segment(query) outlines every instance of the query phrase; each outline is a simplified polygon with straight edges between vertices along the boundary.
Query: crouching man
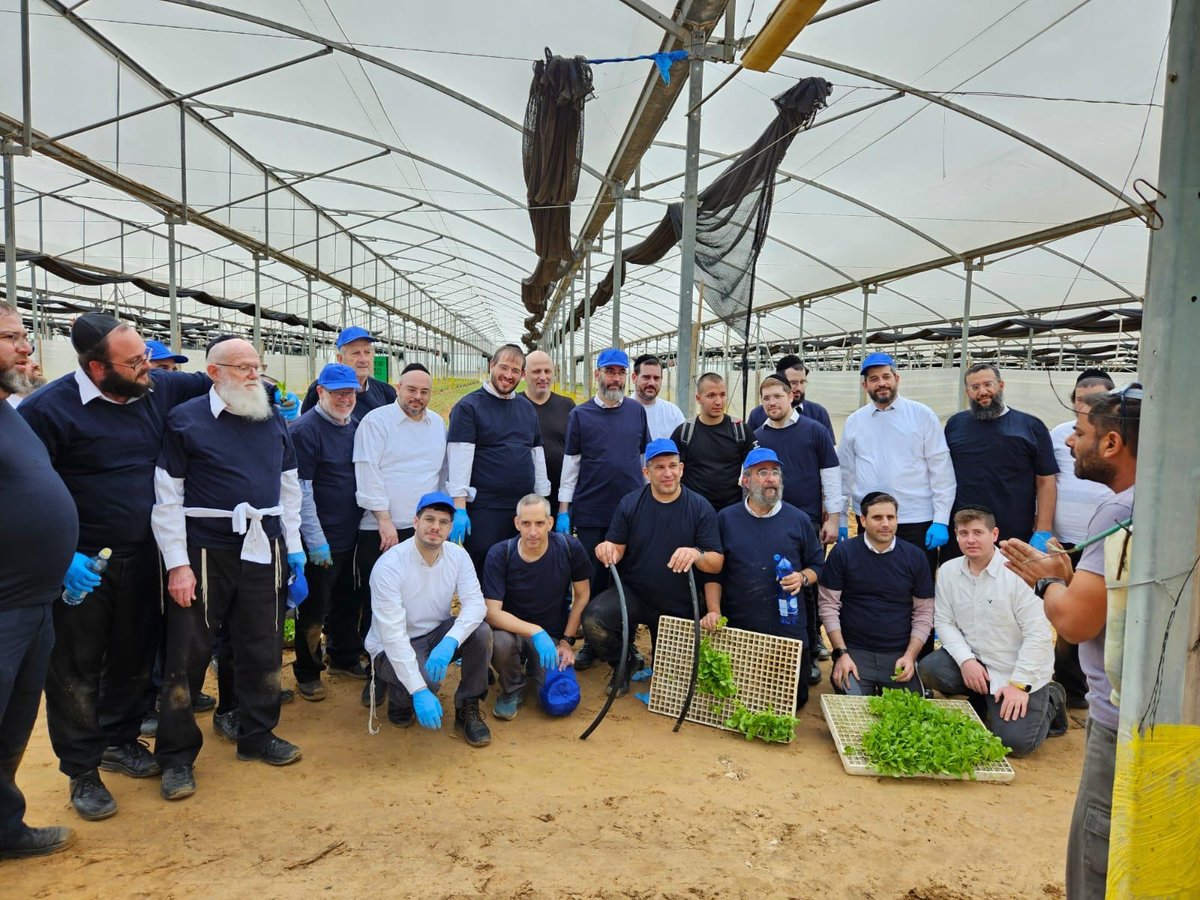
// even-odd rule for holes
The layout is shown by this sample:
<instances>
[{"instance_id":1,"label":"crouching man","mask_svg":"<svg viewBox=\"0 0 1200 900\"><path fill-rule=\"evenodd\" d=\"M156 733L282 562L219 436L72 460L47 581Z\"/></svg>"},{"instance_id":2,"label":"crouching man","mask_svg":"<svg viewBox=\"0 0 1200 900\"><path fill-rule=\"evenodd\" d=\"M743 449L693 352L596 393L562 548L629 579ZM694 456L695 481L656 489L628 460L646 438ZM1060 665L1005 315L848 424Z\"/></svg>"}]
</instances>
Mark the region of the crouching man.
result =
<instances>
[{"instance_id":1,"label":"crouching man","mask_svg":"<svg viewBox=\"0 0 1200 900\"><path fill-rule=\"evenodd\" d=\"M455 726L472 747L489 745L492 736L482 717L478 704L488 691L488 669L491 657L491 630L484 621L486 607L470 556L461 546L448 542L455 509L453 499L444 492L429 492L419 499L413 522L414 536L388 549L377 561L370 576L372 619L365 643L376 678L387 685L389 722L403 729L415 722L434 731L442 726L442 706L436 694L453 659L461 657L461 679L455 694ZM458 617L451 614L451 602L456 593L461 607ZM371 708L373 720L376 699L372 687Z\"/></svg>"},{"instance_id":2,"label":"crouching man","mask_svg":"<svg viewBox=\"0 0 1200 900\"><path fill-rule=\"evenodd\" d=\"M1049 736L1062 735L1067 729L1065 689L1051 679L1054 667L1053 635L1040 598L1016 573L1007 568L995 544L999 531L991 511L980 508L964 508L954 515L955 536L963 556L941 565L935 587L935 627L943 646L918 664L925 685L946 695L966 695L987 725L1018 758L1034 751Z\"/></svg>"},{"instance_id":3,"label":"crouching man","mask_svg":"<svg viewBox=\"0 0 1200 900\"><path fill-rule=\"evenodd\" d=\"M510 720L516 717L526 683L526 670L540 686L547 670L562 670L574 664L574 646L578 636L582 614L590 596L591 561L579 538L550 531L554 523L549 502L538 494L528 494L519 501L514 522L520 536L497 543L488 551L484 566L483 592L487 607L486 621L492 630L492 664L497 674L499 695L492 711L497 718ZM573 604L567 589L573 590Z\"/></svg>"}]
</instances>

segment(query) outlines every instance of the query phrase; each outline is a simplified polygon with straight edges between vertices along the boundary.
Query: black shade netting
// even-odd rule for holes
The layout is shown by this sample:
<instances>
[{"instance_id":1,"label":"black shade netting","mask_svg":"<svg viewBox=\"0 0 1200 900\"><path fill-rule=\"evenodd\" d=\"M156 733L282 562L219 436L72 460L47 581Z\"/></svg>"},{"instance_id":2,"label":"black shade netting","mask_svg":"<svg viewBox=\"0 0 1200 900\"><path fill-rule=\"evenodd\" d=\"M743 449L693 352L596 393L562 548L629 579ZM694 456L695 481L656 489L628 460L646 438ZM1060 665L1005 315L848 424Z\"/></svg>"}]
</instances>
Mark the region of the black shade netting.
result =
<instances>
[{"instance_id":1,"label":"black shade netting","mask_svg":"<svg viewBox=\"0 0 1200 900\"><path fill-rule=\"evenodd\" d=\"M538 262L532 274L522 281L522 300L529 313L539 316L543 313L549 286L561 277L573 254L570 226L570 205L576 195L582 159L584 136L584 104L593 91L592 71L583 57L566 58L552 55L547 48L544 59L535 63L524 122L522 155L528 207ZM526 331L525 341L530 344L531 332Z\"/></svg>"}]
</instances>

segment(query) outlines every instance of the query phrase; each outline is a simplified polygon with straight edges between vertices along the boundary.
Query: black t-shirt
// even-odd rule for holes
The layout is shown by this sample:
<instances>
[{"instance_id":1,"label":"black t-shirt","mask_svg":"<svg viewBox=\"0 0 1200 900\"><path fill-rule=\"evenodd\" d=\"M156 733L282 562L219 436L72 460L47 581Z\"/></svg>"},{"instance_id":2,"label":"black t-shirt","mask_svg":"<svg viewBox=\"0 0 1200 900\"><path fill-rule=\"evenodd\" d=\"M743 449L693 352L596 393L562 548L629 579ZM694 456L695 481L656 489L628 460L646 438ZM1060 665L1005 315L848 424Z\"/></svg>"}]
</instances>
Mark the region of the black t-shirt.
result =
<instances>
[{"instance_id":1,"label":"black t-shirt","mask_svg":"<svg viewBox=\"0 0 1200 900\"><path fill-rule=\"evenodd\" d=\"M950 417L945 426L945 436L951 454L957 485L954 512L973 504L982 504L994 513L1001 541L1014 537L1028 542L1033 531L1036 509L1036 476L1058 475L1058 466L1048 429L1038 418L1011 408L998 419L981 421L965 410Z\"/></svg>"},{"instance_id":2,"label":"black t-shirt","mask_svg":"<svg viewBox=\"0 0 1200 900\"><path fill-rule=\"evenodd\" d=\"M4 511L0 518L0 611L50 603L61 593L63 578L71 561L78 540L79 528L75 504L62 478L52 466L47 450L31 428L4 399L0 399L0 490Z\"/></svg>"},{"instance_id":3,"label":"black t-shirt","mask_svg":"<svg viewBox=\"0 0 1200 900\"><path fill-rule=\"evenodd\" d=\"M571 398L551 392L545 403L541 404L533 403L539 421L548 475L551 485L551 494L549 498L554 512L558 512L558 493L561 477L569 414L576 405ZM527 398L529 393L522 392Z\"/></svg>"},{"instance_id":4,"label":"black t-shirt","mask_svg":"<svg viewBox=\"0 0 1200 900\"><path fill-rule=\"evenodd\" d=\"M571 583L590 579L593 570L587 552L577 538L552 532L548 536L549 542L543 557L532 563L527 562L519 555L519 538L512 538L493 545L488 552L483 570L482 589L485 598L502 602L504 610L527 622L539 625L556 640L563 636L569 612L568 589Z\"/></svg>"},{"instance_id":5,"label":"black t-shirt","mask_svg":"<svg viewBox=\"0 0 1200 900\"><path fill-rule=\"evenodd\" d=\"M691 594L686 573L673 573L666 565L679 547L697 547L703 551L723 552L716 515L710 503L698 494L684 487L676 500L666 503L655 500L648 485L622 497L607 533L607 540L626 547L625 554L618 566L620 576L641 601L662 614L692 618Z\"/></svg>"},{"instance_id":6,"label":"black t-shirt","mask_svg":"<svg viewBox=\"0 0 1200 900\"><path fill-rule=\"evenodd\" d=\"M698 419L677 427L671 437L680 451L680 458L684 465L683 485L709 500L716 511L742 501L740 481L743 461L754 444L754 432L740 423L735 424L727 414L721 423L707 426ZM690 425L690 434L685 444L683 437Z\"/></svg>"},{"instance_id":7,"label":"black t-shirt","mask_svg":"<svg viewBox=\"0 0 1200 900\"><path fill-rule=\"evenodd\" d=\"M397 397L396 389L390 384L368 377L366 388L357 392L356 399L356 404L351 414L352 419L357 423L369 412L374 409L387 406L396 401ZM309 412L318 402L317 385L315 380L310 386L302 404L301 413Z\"/></svg>"}]
</instances>

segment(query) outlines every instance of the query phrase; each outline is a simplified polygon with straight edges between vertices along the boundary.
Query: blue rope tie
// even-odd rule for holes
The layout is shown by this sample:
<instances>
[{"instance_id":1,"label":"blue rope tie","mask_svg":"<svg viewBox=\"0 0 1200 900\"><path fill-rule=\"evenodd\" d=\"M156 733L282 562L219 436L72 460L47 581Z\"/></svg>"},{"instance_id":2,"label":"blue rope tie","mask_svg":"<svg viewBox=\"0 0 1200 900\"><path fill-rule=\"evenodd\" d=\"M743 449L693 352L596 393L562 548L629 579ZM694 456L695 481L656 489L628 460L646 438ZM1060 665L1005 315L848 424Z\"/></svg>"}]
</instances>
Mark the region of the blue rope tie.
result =
<instances>
[{"instance_id":1,"label":"blue rope tie","mask_svg":"<svg viewBox=\"0 0 1200 900\"><path fill-rule=\"evenodd\" d=\"M587 59L587 63L593 65L644 60L652 60L655 65L664 83L670 85L670 69L674 62L686 60L688 56L688 50L675 50L677 51L663 52L621 58Z\"/></svg>"}]
</instances>

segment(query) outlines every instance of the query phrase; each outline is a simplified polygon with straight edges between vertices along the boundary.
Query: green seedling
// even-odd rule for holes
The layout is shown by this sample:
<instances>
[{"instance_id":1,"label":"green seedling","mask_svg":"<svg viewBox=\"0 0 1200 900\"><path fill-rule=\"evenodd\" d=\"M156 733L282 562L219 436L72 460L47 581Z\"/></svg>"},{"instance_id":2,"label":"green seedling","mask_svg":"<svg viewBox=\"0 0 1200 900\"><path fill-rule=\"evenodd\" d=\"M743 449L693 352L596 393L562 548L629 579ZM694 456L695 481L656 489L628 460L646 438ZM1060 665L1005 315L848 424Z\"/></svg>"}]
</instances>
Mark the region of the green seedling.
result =
<instances>
[{"instance_id":1,"label":"green seedling","mask_svg":"<svg viewBox=\"0 0 1200 900\"><path fill-rule=\"evenodd\" d=\"M771 709L755 713L748 710L740 701L725 723L726 727L734 729L744 734L747 740L759 739L765 742L788 743L794 736L798 719L791 715L777 715Z\"/></svg>"},{"instance_id":2,"label":"green seedling","mask_svg":"<svg viewBox=\"0 0 1200 900\"><path fill-rule=\"evenodd\" d=\"M701 639L699 666L697 678L697 688L702 693L708 694L718 701L727 699L737 694L738 687L734 679L730 655L713 647L710 636L706 635ZM716 625L718 631L726 625L727 621L726 617L721 617ZM713 704L713 711L719 711L719 704Z\"/></svg>"}]
</instances>

